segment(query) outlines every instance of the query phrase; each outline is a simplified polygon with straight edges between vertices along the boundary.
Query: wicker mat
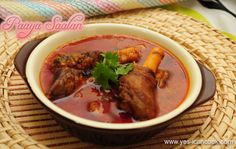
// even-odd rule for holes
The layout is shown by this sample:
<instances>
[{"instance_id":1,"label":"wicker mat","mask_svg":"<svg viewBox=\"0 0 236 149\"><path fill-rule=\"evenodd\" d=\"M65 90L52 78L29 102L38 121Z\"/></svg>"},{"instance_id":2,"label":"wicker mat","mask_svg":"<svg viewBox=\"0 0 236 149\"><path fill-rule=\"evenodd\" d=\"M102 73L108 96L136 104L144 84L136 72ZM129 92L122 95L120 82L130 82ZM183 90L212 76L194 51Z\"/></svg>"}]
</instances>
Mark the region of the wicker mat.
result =
<instances>
[{"instance_id":1,"label":"wicker mat","mask_svg":"<svg viewBox=\"0 0 236 149\"><path fill-rule=\"evenodd\" d=\"M149 140L121 148L164 148L181 147L176 145L165 145L163 140L169 139L186 140L184 139L201 140L236 140L236 48L236 44L216 30L208 26L189 17L181 15L177 13L161 9L150 9L146 10L136 10L125 13L116 14L105 17L94 18L87 20L87 23L108 22L130 24L147 28L153 30L169 37L176 41L186 48L195 58L206 66L214 73L217 80L217 91L213 99L190 111L184 115L166 129ZM1 98L0 103L0 148L27 148L31 149L40 148L89 148L106 148L104 147L81 141L80 139L72 136L60 126L42 106L34 99L23 80L16 71L13 64L14 57L21 46L26 42L34 38L44 37L50 35L46 33L36 33L30 38L23 41L18 41L15 37L15 32L0 32L0 71L1 75L0 84L0 94ZM229 147L235 148L236 144L231 146L227 145L189 145L184 147L196 148L194 147Z\"/></svg>"}]
</instances>

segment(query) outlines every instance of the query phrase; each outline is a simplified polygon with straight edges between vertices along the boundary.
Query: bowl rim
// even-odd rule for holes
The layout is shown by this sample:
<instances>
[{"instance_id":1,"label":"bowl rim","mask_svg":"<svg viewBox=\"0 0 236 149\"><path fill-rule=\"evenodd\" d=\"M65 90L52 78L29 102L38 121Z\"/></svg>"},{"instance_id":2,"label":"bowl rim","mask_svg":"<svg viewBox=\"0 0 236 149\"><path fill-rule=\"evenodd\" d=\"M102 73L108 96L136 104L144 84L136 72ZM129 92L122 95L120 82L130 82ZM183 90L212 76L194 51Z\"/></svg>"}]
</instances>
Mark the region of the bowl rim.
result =
<instances>
[{"instance_id":1,"label":"bowl rim","mask_svg":"<svg viewBox=\"0 0 236 149\"><path fill-rule=\"evenodd\" d=\"M58 40L56 39L62 38L67 34L76 34L74 33L65 31L56 33L50 36L44 40L38 45L35 48L30 55L27 61L26 66L26 78L29 85L35 95L39 100L42 103L47 107L64 118L68 119L76 123L95 128L104 129L117 130L138 129L146 127L149 127L163 123L174 118L185 111L187 109L195 102L200 92L202 85L202 77L201 72L198 65L191 55L180 45L171 39L161 34L148 29L136 26L123 24L107 23L98 23L92 24L85 25L85 29L81 32L86 32L86 29L97 28L104 28L102 27L111 28L121 28L132 29L143 33L150 34L154 35L166 42L171 44L175 46L175 50L180 50L186 57L191 66L194 71L196 78L195 82L198 82L195 84L194 94L192 94L186 99L175 109L168 113L158 117L148 120L139 122L131 123L108 123L95 121L79 117L68 112L64 110L57 106L48 99L41 90L41 86L37 82L34 75L32 75L35 66L35 59L40 58L40 51L53 41ZM180 61L185 65L185 64L181 59ZM162 46L164 46L160 43L157 43ZM186 69L188 73L190 71ZM190 81L190 86L192 85ZM143 39L140 36L139 38ZM60 46L58 43L58 47Z\"/></svg>"}]
</instances>

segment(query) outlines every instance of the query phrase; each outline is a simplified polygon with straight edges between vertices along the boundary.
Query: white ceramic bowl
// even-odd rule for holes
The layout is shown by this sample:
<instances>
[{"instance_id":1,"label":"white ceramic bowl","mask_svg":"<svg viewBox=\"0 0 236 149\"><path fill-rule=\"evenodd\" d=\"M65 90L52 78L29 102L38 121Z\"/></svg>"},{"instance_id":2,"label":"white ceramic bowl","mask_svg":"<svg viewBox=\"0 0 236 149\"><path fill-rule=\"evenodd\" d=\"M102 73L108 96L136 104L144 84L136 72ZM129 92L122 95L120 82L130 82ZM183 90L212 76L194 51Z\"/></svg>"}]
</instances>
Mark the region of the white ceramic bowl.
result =
<instances>
[{"instance_id":1,"label":"white ceramic bowl","mask_svg":"<svg viewBox=\"0 0 236 149\"><path fill-rule=\"evenodd\" d=\"M74 123L94 128L113 130L125 130L136 129L154 126L165 122L175 117L184 111L192 105L197 98L201 89L202 83L202 78L200 70L197 63L189 53L180 45L174 41L167 37L153 31L139 27L129 25L117 24L105 23L100 24L93 24L85 25L84 31L78 32L59 32L47 38L38 45L33 51L29 57L27 62L26 69L26 74L27 80L32 90L37 97L43 104L56 113L74 122ZM107 123L99 122L86 119L76 116L60 108L51 102L44 94L41 88L40 83L39 76L41 68L47 56L54 50L61 46L71 42L76 41L97 35L106 35L117 34L129 35L144 39L158 44L167 49L178 58L184 65L189 75L190 83L190 87L186 98L182 104L172 111L166 114L156 118L149 120L140 122L123 124Z\"/></svg>"},{"instance_id":2,"label":"white ceramic bowl","mask_svg":"<svg viewBox=\"0 0 236 149\"><path fill-rule=\"evenodd\" d=\"M129 25L105 23L100 24L95 24L85 25L85 29L80 32L59 32L43 40L33 51L30 55L26 64L26 69L25 71L28 84L33 92L41 103L48 108L52 115L75 135L79 136L83 139L101 144L111 145L118 144L118 145L138 142L152 136L157 132L161 131L179 115L188 109L193 103L197 103L197 99L202 87L202 75L197 63L189 53L180 45L167 37L147 29ZM57 49L57 48L72 42L84 39L92 36L101 35L110 35L112 34L120 34L134 36L152 42L156 43L168 50L178 58L182 62L188 73L190 82L190 85L188 93L184 101L174 110L162 116L149 120L140 122L120 124L99 122L86 119L76 116L60 108L51 102L44 94L41 88L39 77L42 66L46 58L52 51Z\"/></svg>"}]
</instances>

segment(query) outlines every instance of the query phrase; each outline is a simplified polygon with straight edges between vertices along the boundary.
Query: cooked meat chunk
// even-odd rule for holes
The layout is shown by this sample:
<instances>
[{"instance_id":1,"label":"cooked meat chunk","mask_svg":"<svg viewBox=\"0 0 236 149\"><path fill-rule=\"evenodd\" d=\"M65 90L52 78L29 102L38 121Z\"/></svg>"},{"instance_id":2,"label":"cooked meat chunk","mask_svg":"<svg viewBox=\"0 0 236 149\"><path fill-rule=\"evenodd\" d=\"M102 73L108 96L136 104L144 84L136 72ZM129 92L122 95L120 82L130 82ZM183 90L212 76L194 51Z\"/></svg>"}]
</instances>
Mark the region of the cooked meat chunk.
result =
<instances>
[{"instance_id":1,"label":"cooked meat chunk","mask_svg":"<svg viewBox=\"0 0 236 149\"><path fill-rule=\"evenodd\" d=\"M73 54L62 54L62 53L56 56L56 57L52 62L51 66L51 70L54 74L54 81L47 95L49 99L56 99L61 98L67 96L71 94L81 85L83 78L84 77L88 77L91 75L91 71L92 69L96 64L98 62L102 59L102 55L101 57L102 52L100 51L92 51L88 52L84 52ZM123 62L134 61L138 61L140 57L139 50L140 50L137 46L136 48L132 48L124 49L121 50L120 55L123 55ZM127 58L131 56L131 59Z\"/></svg>"},{"instance_id":2,"label":"cooked meat chunk","mask_svg":"<svg viewBox=\"0 0 236 149\"><path fill-rule=\"evenodd\" d=\"M156 77L157 83L160 88L164 88L165 87L167 83L166 83L169 77L169 72L166 70L158 70L156 74Z\"/></svg>"},{"instance_id":3,"label":"cooked meat chunk","mask_svg":"<svg viewBox=\"0 0 236 149\"><path fill-rule=\"evenodd\" d=\"M136 46L127 48L118 50L119 51L116 51L119 57L119 61L121 64L133 62L138 62L141 56L141 50L145 49L146 48L142 45L138 45Z\"/></svg>"},{"instance_id":4,"label":"cooked meat chunk","mask_svg":"<svg viewBox=\"0 0 236 149\"><path fill-rule=\"evenodd\" d=\"M54 60L52 64L52 67L55 68L69 67L71 68L75 67L77 62L76 61L75 57L71 55L65 54L59 54Z\"/></svg>"},{"instance_id":5,"label":"cooked meat chunk","mask_svg":"<svg viewBox=\"0 0 236 149\"><path fill-rule=\"evenodd\" d=\"M101 111L101 103L98 101L92 101L88 103L87 108L88 111L91 112Z\"/></svg>"},{"instance_id":6,"label":"cooked meat chunk","mask_svg":"<svg viewBox=\"0 0 236 149\"><path fill-rule=\"evenodd\" d=\"M56 99L64 97L69 95L73 93L83 82L82 76L81 75L81 71L71 68L64 68L62 69L57 69L57 73L56 78L47 95L49 99Z\"/></svg>"},{"instance_id":7,"label":"cooked meat chunk","mask_svg":"<svg viewBox=\"0 0 236 149\"><path fill-rule=\"evenodd\" d=\"M129 72L128 74L121 77L120 76L119 83L119 95L121 99L119 106L122 109L130 113L134 116L135 119L142 120L147 120L156 117L157 110L156 108L155 95L157 82L156 81L154 73L148 68L142 67L144 66L135 65L133 71Z\"/></svg>"},{"instance_id":8,"label":"cooked meat chunk","mask_svg":"<svg viewBox=\"0 0 236 149\"><path fill-rule=\"evenodd\" d=\"M87 52L83 54L79 55L76 56L77 66L77 68L83 70L90 69L96 65L96 63L100 61L101 57L101 52L99 51L94 51L92 52Z\"/></svg>"},{"instance_id":9,"label":"cooked meat chunk","mask_svg":"<svg viewBox=\"0 0 236 149\"><path fill-rule=\"evenodd\" d=\"M93 51L91 52L87 52L72 54L59 54L54 60L52 64L52 67L55 68L61 68L66 67L78 69L82 70L86 70L92 68L94 65L95 67L96 62L100 61L101 57L101 52L97 51Z\"/></svg>"},{"instance_id":10,"label":"cooked meat chunk","mask_svg":"<svg viewBox=\"0 0 236 149\"><path fill-rule=\"evenodd\" d=\"M56 69L57 68L61 68L66 67L78 69L82 70L86 70L90 69L96 65L96 63L100 61L102 57L101 56L102 52L100 51L90 51L92 52L87 52L72 54L59 54L54 60L52 64L52 68ZM141 55L140 53L141 49L145 48L144 46L140 45L137 46L119 50L114 52L118 54L120 63L136 62L140 59Z\"/></svg>"}]
</instances>

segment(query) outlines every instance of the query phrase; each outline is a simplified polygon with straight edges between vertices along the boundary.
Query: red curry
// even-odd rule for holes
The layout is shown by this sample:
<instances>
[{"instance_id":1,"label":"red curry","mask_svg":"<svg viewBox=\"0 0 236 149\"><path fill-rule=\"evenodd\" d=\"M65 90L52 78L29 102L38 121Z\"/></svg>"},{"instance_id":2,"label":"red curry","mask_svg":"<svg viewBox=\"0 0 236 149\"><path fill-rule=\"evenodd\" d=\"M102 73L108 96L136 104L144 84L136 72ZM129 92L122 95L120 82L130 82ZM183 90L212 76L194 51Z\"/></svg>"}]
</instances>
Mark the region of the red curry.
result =
<instances>
[{"instance_id":1,"label":"red curry","mask_svg":"<svg viewBox=\"0 0 236 149\"><path fill-rule=\"evenodd\" d=\"M95 84L93 80L89 79L84 81L83 85L71 95L63 98L58 99L54 99L51 101L64 110L80 117L92 120L104 122L119 123L126 123L135 122L136 120L132 118L132 116L126 112L117 108L117 102L114 97L113 92L107 92L102 90L100 86ZM107 35L103 36L97 36L88 38L77 42L71 43L60 48L55 51L48 56L42 68L40 75L41 85L45 94L47 92L52 84L54 76L50 69L50 64L57 55L63 53L74 53L82 51L108 51L121 49L141 44L145 46L145 50L142 50L142 57L138 63L143 64L150 50L154 47L159 47L159 45L140 39L128 36L122 35ZM164 48L165 52L165 56L161 63L159 67L160 69L164 69L170 72L170 76L168 80L167 86L164 88L157 88L156 95L156 103L158 111L157 117L165 114L173 110L184 100L186 95L188 91L189 83L189 79L185 69L179 60ZM99 111L89 111L87 106L94 106L89 104L91 103L101 107ZM100 101L98 102L92 102L93 101Z\"/></svg>"}]
</instances>

